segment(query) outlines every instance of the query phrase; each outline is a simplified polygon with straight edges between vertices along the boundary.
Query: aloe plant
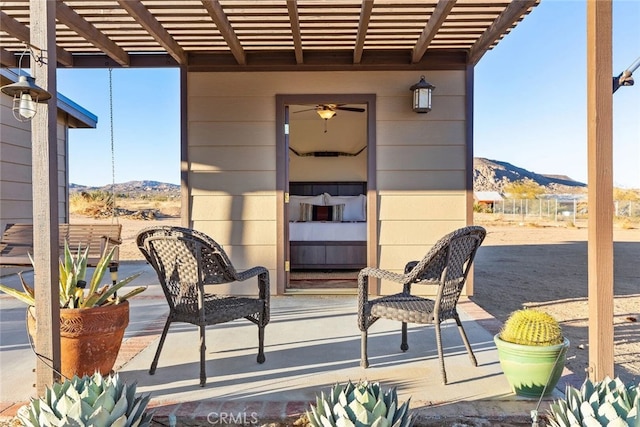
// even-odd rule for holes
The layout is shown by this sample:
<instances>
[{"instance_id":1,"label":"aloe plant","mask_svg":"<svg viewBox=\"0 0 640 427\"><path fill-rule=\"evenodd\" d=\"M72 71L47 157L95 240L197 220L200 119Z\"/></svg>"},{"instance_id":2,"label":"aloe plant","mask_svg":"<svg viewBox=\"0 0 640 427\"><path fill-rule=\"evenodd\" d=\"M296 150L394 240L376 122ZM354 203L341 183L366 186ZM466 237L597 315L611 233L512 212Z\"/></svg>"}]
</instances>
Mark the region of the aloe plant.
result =
<instances>
[{"instance_id":1,"label":"aloe plant","mask_svg":"<svg viewBox=\"0 0 640 427\"><path fill-rule=\"evenodd\" d=\"M564 399L560 399L551 404L548 412L550 426L555 427L590 426L635 427L640 426L640 392L639 385L626 386L619 378L611 379L607 377L603 380L596 383L587 378L579 390L572 386L567 387Z\"/></svg>"},{"instance_id":2,"label":"aloe plant","mask_svg":"<svg viewBox=\"0 0 640 427\"><path fill-rule=\"evenodd\" d=\"M517 344L536 346L549 346L561 344L564 340L561 328L557 320L550 315L542 311L534 309L523 309L514 311L509 317L505 323L499 335L501 340Z\"/></svg>"},{"instance_id":3,"label":"aloe plant","mask_svg":"<svg viewBox=\"0 0 640 427\"><path fill-rule=\"evenodd\" d=\"M83 250L79 246L75 254L70 249L67 242L65 242L64 252L59 261L59 292L60 308L88 308L120 303L144 291L147 287L138 287L123 295L117 295L117 291L138 277L141 273L134 274L114 284L101 285L102 280L112 260L116 247L113 247L109 250L105 249L93 273L86 289L86 279L88 256L88 248ZM17 273L24 291L19 291L5 285L0 284L0 291L12 296L29 305L35 305L35 293L33 287L28 284L21 273ZM34 261L30 254L32 265Z\"/></svg>"},{"instance_id":4,"label":"aloe plant","mask_svg":"<svg viewBox=\"0 0 640 427\"><path fill-rule=\"evenodd\" d=\"M18 411L17 417L26 427L91 426L118 427L138 426L146 427L151 425L152 415L145 411L150 399L150 394L136 396L136 383L128 385L121 381L118 374L103 377L99 372L91 376L75 377L62 383L56 383L47 388L43 397L31 400L29 404L21 407Z\"/></svg>"},{"instance_id":5,"label":"aloe plant","mask_svg":"<svg viewBox=\"0 0 640 427\"><path fill-rule=\"evenodd\" d=\"M412 416L409 412L409 403L410 399L401 405L399 405L395 387L383 393L379 384L362 381L354 384L350 381L345 385L336 384L331 390L327 397L322 391L321 395L316 397L316 406L311 405L310 411L305 412L311 426L316 427L338 426L343 427L407 427L412 425Z\"/></svg>"}]
</instances>

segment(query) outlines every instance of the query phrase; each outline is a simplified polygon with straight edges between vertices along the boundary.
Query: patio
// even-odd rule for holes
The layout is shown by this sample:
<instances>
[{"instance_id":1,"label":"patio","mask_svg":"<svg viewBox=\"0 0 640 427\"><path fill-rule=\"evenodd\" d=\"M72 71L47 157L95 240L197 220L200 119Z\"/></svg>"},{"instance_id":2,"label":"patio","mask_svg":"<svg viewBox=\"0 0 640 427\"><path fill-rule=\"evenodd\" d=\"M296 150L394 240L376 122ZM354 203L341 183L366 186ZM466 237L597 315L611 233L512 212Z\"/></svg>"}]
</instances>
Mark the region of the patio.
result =
<instances>
[{"instance_id":1,"label":"patio","mask_svg":"<svg viewBox=\"0 0 640 427\"><path fill-rule=\"evenodd\" d=\"M157 421L166 422L171 413L185 423L207 422L207 417L231 414L255 417L260 424L270 421L291 422L299 417L321 391L326 391L335 383L363 379L380 382L384 388L397 387L401 402L411 398L411 408L419 416L420 425L464 419L487 420L492 424L528 425L530 412L538 402L517 397L512 393L501 371L492 337L500 324L475 304L467 300L460 301L460 313L478 361L478 367L472 367L453 321L444 324L443 341L449 385L441 385L433 327L409 327L410 350L405 353L399 351L399 324L380 320L371 330L369 341L370 369L360 368L360 333L356 325L355 295L329 296L302 294L272 297L271 321L266 330L266 362L260 366L255 360L257 343L255 326L248 321L238 321L207 328L207 387L198 386L198 333L194 326L183 324L174 325L170 331L155 376L149 376L148 371L168 309L154 272L143 262L124 262L121 268L122 277L142 271L135 283L150 285L146 292L131 300L131 319L116 367L121 376L128 382L138 382L138 392L151 393ZM35 357L29 347L24 324L24 305L3 294L0 298L0 320L3 326L0 332L0 361L3 372L0 394L1 420L6 420L35 394ZM544 400L539 413L544 413L550 401ZM565 388L562 379L558 388ZM14 277L3 280L9 284ZM570 378L568 371L563 380Z\"/></svg>"}]
</instances>

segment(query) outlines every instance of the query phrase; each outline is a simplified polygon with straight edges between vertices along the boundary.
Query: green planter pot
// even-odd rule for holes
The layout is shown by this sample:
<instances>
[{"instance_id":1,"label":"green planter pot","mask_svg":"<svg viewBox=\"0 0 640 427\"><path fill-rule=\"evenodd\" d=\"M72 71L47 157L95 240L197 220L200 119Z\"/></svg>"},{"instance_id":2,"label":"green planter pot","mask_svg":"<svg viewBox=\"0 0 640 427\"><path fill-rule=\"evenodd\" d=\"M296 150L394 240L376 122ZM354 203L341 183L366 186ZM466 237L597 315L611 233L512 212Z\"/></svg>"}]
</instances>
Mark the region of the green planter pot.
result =
<instances>
[{"instance_id":1,"label":"green planter pot","mask_svg":"<svg viewBox=\"0 0 640 427\"><path fill-rule=\"evenodd\" d=\"M570 344L569 340L565 338L563 343L552 346L529 346L502 341L496 334L494 340L498 351L498 355L502 369L513 391L520 396L538 398L542 395L546 396L550 395L561 376L565 363L567 350Z\"/></svg>"}]
</instances>

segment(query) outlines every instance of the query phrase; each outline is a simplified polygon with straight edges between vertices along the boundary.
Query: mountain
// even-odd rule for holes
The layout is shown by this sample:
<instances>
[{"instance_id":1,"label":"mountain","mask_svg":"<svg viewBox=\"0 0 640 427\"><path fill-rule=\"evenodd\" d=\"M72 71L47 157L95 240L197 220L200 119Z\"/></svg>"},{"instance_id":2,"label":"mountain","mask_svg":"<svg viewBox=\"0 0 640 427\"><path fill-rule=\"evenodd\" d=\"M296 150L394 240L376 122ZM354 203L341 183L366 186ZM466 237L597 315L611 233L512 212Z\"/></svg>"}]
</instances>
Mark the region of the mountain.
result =
<instances>
[{"instance_id":1,"label":"mountain","mask_svg":"<svg viewBox=\"0 0 640 427\"><path fill-rule=\"evenodd\" d=\"M123 194L129 197L135 197L163 195L169 197L180 197L180 186L175 184L161 182L148 180L130 181L123 183L116 183L112 190L112 185L108 185L97 187L92 187L71 183L69 189L71 194L78 192L100 191L111 192L113 191L117 194Z\"/></svg>"},{"instance_id":2,"label":"mountain","mask_svg":"<svg viewBox=\"0 0 640 427\"><path fill-rule=\"evenodd\" d=\"M583 192L586 188L586 184L581 182L576 181L565 175L548 175L538 174L505 162L476 157L474 160L474 191L497 191L502 193L505 186L512 182L529 179L546 188L547 192L552 193L568 193Z\"/></svg>"},{"instance_id":3,"label":"mountain","mask_svg":"<svg viewBox=\"0 0 640 427\"><path fill-rule=\"evenodd\" d=\"M474 191L494 191L503 192L504 186L512 182L529 179L544 187L550 193L568 193L583 192L586 188L586 184L576 181L565 175L548 175L538 174L502 161L476 157L474 161ZM148 180L115 183L114 189L115 193L135 197L154 196L161 195L173 198L180 197L180 185ZM76 184L70 184L70 193L85 191L101 191L112 192L111 184L99 187L92 187Z\"/></svg>"}]
</instances>

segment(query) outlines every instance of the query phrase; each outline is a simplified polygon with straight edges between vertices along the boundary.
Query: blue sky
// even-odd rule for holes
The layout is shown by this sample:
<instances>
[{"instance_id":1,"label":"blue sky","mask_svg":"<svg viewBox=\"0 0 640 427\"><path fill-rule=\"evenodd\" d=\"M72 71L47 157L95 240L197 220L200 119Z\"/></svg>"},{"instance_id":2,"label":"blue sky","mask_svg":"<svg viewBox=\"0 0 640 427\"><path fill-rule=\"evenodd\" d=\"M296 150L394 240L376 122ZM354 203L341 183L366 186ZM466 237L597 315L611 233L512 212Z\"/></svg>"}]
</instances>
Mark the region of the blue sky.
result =
<instances>
[{"instance_id":1,"label":"blue sky","mask_svg":"<svg viewBox=\"0 0 640 427\"><path fill-rule=\"evenodd\" d=\"M524 20L492 50L487 52L475 68L475 156L508 162L538 173L567 175L582 182L587 182L586 87L586 2L582 0L543 0ZM179 184L179 73L177 69L113 69L115 171L116 182L145 179ZM109 70L58 69L58 91L98 116L98 128L94 130L71 130L70 135L70 182L78 184L103 186L112 182L109 107ZM636 86L620 88L614 95L614 185L640 189L640 69L635 72ZM640 0L615 0L613 8L613 74L617 75L632 64L640 55Z\"/></svg>"}]
</instances>

